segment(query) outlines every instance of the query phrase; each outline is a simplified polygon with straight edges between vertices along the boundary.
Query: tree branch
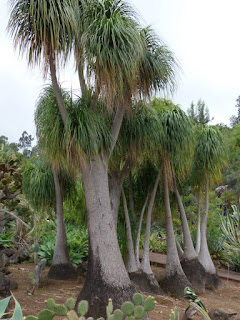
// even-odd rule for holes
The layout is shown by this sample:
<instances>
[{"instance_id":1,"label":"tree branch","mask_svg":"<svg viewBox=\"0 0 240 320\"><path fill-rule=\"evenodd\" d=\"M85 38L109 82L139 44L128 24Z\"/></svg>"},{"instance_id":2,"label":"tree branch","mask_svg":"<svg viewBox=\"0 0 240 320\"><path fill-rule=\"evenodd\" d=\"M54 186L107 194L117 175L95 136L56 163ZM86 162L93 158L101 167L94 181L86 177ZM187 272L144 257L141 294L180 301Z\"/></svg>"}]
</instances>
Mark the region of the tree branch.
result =
<instances>
[{"instance_id":1,"label":"tree branch","mask_svg":"<svg viewBox=\"0 0 240 320\"><path fill-rule=\"evenodd\" d=\"M1 209L0 212L3 212L9 214L14 218L20 222L26 227L30 229L32 228L27 224L20 218L13 213L4 209Z\"/></svg>"}]
</instances>

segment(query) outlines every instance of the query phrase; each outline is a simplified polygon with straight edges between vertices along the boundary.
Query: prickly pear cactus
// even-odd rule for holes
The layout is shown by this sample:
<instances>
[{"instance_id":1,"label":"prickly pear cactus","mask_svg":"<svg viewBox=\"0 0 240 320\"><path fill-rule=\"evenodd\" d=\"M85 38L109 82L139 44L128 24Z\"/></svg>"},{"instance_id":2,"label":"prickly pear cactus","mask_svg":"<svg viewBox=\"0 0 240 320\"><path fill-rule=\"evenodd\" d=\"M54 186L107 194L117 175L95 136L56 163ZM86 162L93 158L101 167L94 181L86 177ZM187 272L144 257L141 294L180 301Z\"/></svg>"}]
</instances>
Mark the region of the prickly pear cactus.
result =
<instances>
[{"instance_id":1,"label":"prickly pear cactus","mask_svg":"<svg viewBox=\"0 0 240 320\"><path fill-rule=\"evenodd\" d=\"M170 319L171 320L179 320L179 310L176 306L174 309L175 310L171 310Z\"/></svg>"},{"instance_id":2,"label":"prickly pear cactus","mask_svg":"<svg viewBox=\"0 0 240 320\"><path fill-rule=\"evenodd\" d=\"M46 309L41 311L37 317L33 316L28 316L25 320L52 320L56 316L60 317L64 317L63 320L95 320L91 317L87 318L85 317L88 311L89 306L87 301L84 300L80 301L77 307L77 312L74 310L75 306L75 299L71 298L66 301L65 305L58 304L51 298L46 301ZM127 301L123 303L120 309L113 310L113 304L111 299L109 299L108 304L106 308L107 320L134 320L143 318L147 312L153 310L156 302L152 296L148 296L146 300L144 300L143 296L138 293L133 296L134 303ZM104 318L100 318L96 320L105 320Z\"/></svg>"}]
</instances>

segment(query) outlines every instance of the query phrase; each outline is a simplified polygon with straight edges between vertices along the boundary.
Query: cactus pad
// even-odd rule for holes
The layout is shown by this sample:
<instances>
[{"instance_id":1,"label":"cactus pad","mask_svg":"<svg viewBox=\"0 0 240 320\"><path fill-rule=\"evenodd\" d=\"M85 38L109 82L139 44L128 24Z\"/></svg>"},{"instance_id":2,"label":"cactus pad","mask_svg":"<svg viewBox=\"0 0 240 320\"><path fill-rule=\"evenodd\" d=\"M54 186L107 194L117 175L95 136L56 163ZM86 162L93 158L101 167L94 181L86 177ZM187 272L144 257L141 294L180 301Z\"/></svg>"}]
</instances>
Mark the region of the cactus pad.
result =
<instances>
[{"instance_id":1,"label":"cactus pad","mask_svg":"<svg viewBox=\"0 0 240 320\"><path fill-rule=\"evenodd\" d=\"M135 305L134 312L134 317L135 319L139 319L143 318L145 314L145 310L144 310L143 306L137 305L136 307Z\"/></svg>"},{"instance_id":2,"label":"cactus pad","mask_svg":"<svg viewBox=\"0 0 240 320\"><path fill-rule=\"evenodd\" d=\"M134 306L132 302L128 301L127 301L123 303L121 307L121 309L127 316L131 316L133 314L134 310Z\"/></svg>"},{"instance_id":3,"label":"cactus pad","mask_svg":"<svg viewBox=\"0 0 240 320\"><path fill-rule=\"evenodd\" d=\"M51 310L55 310L54 309L56 305L55 301L53 300L55 299L50 298L49 300L48 298L46 305L47 309Z\"/></svg>"},{"instance_id":4,"label":"cactus pad","mask_svg":"<svg viewBox=\"0 0 240 320\"><path fill-rule=\"evenodd\" d=\"M155 303L153 298L151 297L149 297L145 300L144 305L144 310L148 312L148 311L152 311L155 307Z\"/></svg>"},{"instance_id":5,"label":"cactus pad","mask_svg":"<svg viewBox=\"0 0 240 320\"><path fill-rule=\"evenodd\" d=\"M136 305L142 305L143 303L143 296L139 293L135 293L133 296L133 300Z\"/></svg>"},{"instance_id":6,"label":"cactus pad","mask_svg":"<svg viewBox=\"0 0 240 320\"><path fill-rule=\"evenodd\" d=\"M75 299L71 298L69 298L66 302L66 306L69 311L74 309L75 303Z\"/></svg>"},{"instance_id":7,"label":"cactus pad","mask_svg":"<svg viewBox=\"0 0 240 320\"><path fill-rule=\"evenodd\" d=\"M68 312L67 315L68 319L71 320L79 320L79 318L75 311L73 310L72 310Z\"/></svg>"},{"instance_id":8,"label":"cactus pad","mask_svg":"<svg viewBox=\"0 0 240 320\"><path fill-rule=\"evenodd\" d=\"M66 316L67 314L67 309L64 305L58 304L56 304L54 310L56 314L56 315L61 316Z\"/></svg>"},{"instance_id":9,"label":"cactus pad","mask_svg":"<svg viewBox=\"0 0 240 320\"><path fill-rule=\"evenodd\" d=\"M52 320L55 315L55 312L54 312L50 310L43 310L39 313L38 318L40 320Z\"/></svg>"},{"instance_id":10,"label":"cactus pad","mask_svg":"<svg viewBox=\"0 0 240 320\"><path fill-rule=\"evenodd\" d=\"M114 318L114 320L123 320L123 313L120 309L116 309L113 314Z\"/></svg>"},{"instance_id":11,"label":"cactus pad","mask_svg":"<svg viewBox=\"0 0 240 320\"><path fill-rule=\"evenodd\" d=\"M83 300L79 302L78 307L78 314L81 316L85 316L88 311L88 302L89 301Z\"/></svg>"}]
</instances>

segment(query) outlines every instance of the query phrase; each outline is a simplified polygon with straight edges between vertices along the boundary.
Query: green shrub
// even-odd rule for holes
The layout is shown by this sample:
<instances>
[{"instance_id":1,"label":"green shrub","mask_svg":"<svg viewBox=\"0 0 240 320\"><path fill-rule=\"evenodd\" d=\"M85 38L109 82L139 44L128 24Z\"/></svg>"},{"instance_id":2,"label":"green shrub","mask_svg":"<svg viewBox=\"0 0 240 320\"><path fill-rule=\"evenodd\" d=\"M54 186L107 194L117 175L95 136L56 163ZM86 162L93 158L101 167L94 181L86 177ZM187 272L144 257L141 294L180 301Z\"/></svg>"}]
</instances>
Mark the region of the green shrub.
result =
<instances>
[{"instance_id":1,"label":"green shrub","mask_svg":"<svg viewBox=\"0 0 240 320\"><path fill-rule=\"evenodd\" d=\"M70 259L73 264L79 264L83 262L87 258L88 254L88 233L86 228L81 228L68 223L66 223L66 229L67 241L69 252ZM40 242L41 243L38 253L40 259L47 259L47 264L51 264L52 262L54 252L56 233L56 223L49 221L46 225L46 229L44 229L42 236L41 234Z\"/></svg>"}]
</instances>

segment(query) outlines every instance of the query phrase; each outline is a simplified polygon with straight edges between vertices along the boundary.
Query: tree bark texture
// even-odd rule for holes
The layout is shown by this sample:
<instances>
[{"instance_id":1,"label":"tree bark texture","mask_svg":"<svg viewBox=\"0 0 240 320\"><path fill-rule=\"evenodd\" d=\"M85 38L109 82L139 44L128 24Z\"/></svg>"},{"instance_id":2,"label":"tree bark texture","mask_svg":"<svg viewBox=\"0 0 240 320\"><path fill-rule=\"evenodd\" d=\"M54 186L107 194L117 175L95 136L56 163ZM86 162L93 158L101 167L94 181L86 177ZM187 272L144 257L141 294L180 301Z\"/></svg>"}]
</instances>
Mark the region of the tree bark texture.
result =
<instances>
[{"instance_id":1,"label":"tree bark texture","mask_svg":"<svg viewBox=\"0 0 240 320\"><path fill-rule=\"evenodd\" d=\"M166 226L167 246L167 258L166 271L166 275L169 276L174 275L176 272L184 275L180 262L177 249L172 220L170 203L169 196L169 192L168 179L166 170L163 170L163 175L164 197L164 202Z\"/></svg>"},{"instance_id":2,"label":"tree bark texture","mask_svg":"<svg viewBox=\"0 0 240 320\"><path fill-rule=\"evenodd\" d=\"M197 231L196 248L196 252L199 256L200 251L201 239L201 195L200 190L199 188L197 195Z\"/></svg>"},{"instance_id":3,"label":"tree bark texture","mask_svg":"<svg viewBox=\"0 0 240 320\"><path fill-rule=\"evenodd\" d=\"M90 160L88 159L82 162L81 170L84 183L88 216L89 248L88 268L86 280L83 288L77 300L77 302L83 299L88 300L89 304L89 316L96 318L101 316L105 316L106 308L109 297L113 300L114 307L117 308L126 300L131 299L134 289L131 283L123 262L117 239L117 235L111 208L110 201L108 179L108 161L101 155Z\"/></svg>"},{"instance_id":4,"label":"tree bark texture","mask_svg":"<svg viewBox=\"0 0 240 320\"><path fill-rule=\"evenodd\" d=\"M140 258L139 251L140 241L142 226L143 218L144 214L147 204L149 197L149 195L147 195L146 199L141 212L139 221L138 230L137 236L135 249L136 259L137 265L139 269L140 267L141 266L139 256Z\"/></svg>"},{"instance_id":5,"label":"tree bark texture","mask_svg":"<svg viewBox=\"0 0 240 320\"><path fill-rule=\"evenodd\" d=\"M207 222L209 206L209 175L207 172L206 175L205 196L205 209L204 214L202 219L201 230L201 243L200 247L199 260L200 262L208 273L212 274L216 274L216 269L211 258L208 248L207 239Z\"/></svg>"},{"instance_id":6,"label":"tree bark texture","mask_svg":"<svg viewBox=\"0 0 240 320\"><path fill-rule=\"evenodd\" d=\"M179 193L176 182L176 179L174 179L174 192L176 197L179 210L182 224L183 231L184 247L183 259L185 259L189 260L197 258L197 255L194 248L192 239L188 223L185 211L180 194Z\"/></svg>"},{"instance_id":7,"label":"tree bark texture","mask_svg":"<svg viewBox=\"0 0 240 320\"><path fill-rule=\"evenodd\" d=\"M151 268L149 254L149 245L151 229L151 221L153 208L157 190L160 178L160 173L159 173L156 179L150 198L147 215L147 220L146 227L145 238L143 254L141 266L142 271L148 274L152 274L153 273Z\"/></svg>"},{"instance_id":8,"label":"tree bark texture","mask_svg":"<svg viewBox=\"0 0 240 320\"><path fill-rule=\"evenodd\" d=\"M134 250L134 246L132 237L131 222L130 224L129 214L128 210L126 197L123 188L122 190L122 195L124 211L126 224L127 237L128 253L127 266L127 270L129 273L136 272L138 269Z\"/></svg>"},{"instance_id":9,"label":"tree bark texture","mask_svg":"<svg viewBox=\"0 0 240 320\"><path fill-rule=\"evenodd\" d=\"M66 127L67 119L67 111L62 97L60 88L57 80L56 71L55 60L52 54L50 54L49 61L50 71L52 83L53 88L57 102L60 114L64 124Z\"/></svg>"},{"instance_id":10,"label":"tree bark texture","mask_svg":"<svg viewBox=\"0 0 240 320\"><path fill-rule=\"evenodd\" d=\"M165 291L178 298L182 298L184 295L184 288L187 286L191 286L185 275L181 266L178 254L174 232L172 220L170 203L169 196L169 190L168 179L166 167L164 164L163 169L163 178L164 196L165 218L166 222L167 248L167 258L165 278L161 282L161 288Z\"/></svg>"},{"instance_id":11,"label":"tree bark texture","mask_svg":"<svg viewBox=\"0 0 240 320\"><path fill-rule=\"evenodd\" d=\"M55 186L56 202L57 228L56 241L54 250L53 261L48 274L48 277L53 279L60 280L68 280L76 278L77 274L75 269L72 265L70 261L67 245L67 241L66 236L64 220L63 201L60 183L59 180L59 174L57 169L53 167L54 182Z\"/></svg>"},{"instance_id":12,"label":"tree bark texture","mask_svg":"<svg viewBox=\"0 0 240 320\"><path fill-rule=\"evenodd\" d=\"M70 260L67 245L66 234L64 220L63 201L61 189L59 179L58 170L54 168L53 171L55 188L56 200L56 204L57 226L57 230L55 247L54 252L53 260L52 264L69 264Z\"/></svg>"},{"instance_id":13,"label":"tree bark texture","mask_svg":"<svg viewBox=\"0 0 240 320\"><path fill-rule=\"evenodd\" d=\"M132 173L130 170L129 177L129 203L130 209L132 214L134 214L135 210L134 207L134 197L133 184Z\"/></svg>"}]
</instances>

